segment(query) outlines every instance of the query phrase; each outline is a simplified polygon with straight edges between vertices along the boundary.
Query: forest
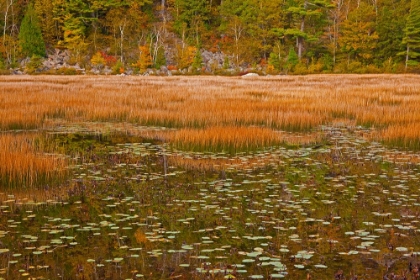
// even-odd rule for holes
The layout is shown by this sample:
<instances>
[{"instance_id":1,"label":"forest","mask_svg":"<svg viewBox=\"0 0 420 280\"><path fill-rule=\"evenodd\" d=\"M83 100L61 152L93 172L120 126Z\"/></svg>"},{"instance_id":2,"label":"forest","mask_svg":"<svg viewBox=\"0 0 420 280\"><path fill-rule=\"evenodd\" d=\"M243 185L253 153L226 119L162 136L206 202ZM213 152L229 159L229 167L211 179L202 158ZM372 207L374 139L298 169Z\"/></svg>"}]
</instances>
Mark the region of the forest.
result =
<instances>
[{"instance_id":1,"label":"forest","mask_svg":"<svg viewBox=\"0 0 420 280\"><path fill-rule=\"evenodd\" d=\"M399 73L419 71L420 51L420 0L173 0L0 0L0 28L2 32L0 40L0 66L2 73L8 73L9 69L24 68L26 72L33 73L42 70L42 63L49 54L65 50L70 54L66 65L77 65L84 69L95 69L98 73L108 68L115 73L123 73L129 69L134 73L145 73L147 69L185 70L189 73L238 73L252 69L267 74L289 73L298 74L325 73ZM204 61L203 52L214 55Z\"/></svg>"}]
</instances>

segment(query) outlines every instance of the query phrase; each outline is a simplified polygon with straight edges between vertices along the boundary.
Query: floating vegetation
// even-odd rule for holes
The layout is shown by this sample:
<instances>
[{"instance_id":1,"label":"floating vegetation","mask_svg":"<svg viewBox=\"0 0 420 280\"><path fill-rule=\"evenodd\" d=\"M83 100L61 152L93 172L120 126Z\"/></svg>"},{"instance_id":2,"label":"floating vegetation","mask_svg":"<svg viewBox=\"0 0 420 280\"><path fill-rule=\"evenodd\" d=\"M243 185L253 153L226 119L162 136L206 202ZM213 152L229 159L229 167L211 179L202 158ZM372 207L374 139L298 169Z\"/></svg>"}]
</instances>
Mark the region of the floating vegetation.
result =
<instances>
[{"instance_id":1,"label":"floating vegetation","mask_svg":"<svg viewBox=\"0 0 420 280\"><path fill-rule=\"evenodd\" d=\"M385 264L392 260L394 273L399 273L411 260L413 252L420 251L409 237L416 232L418 216L414 210L419 204L416 183L419 177L417 166L398 165L384 160L374 161L385 149L378 143L360 142L357 133L348 133L345 129L323 126L322 131L331 138L323 148L302 147L290 149L279 147L246 155L229 156L213 153L182 152L182 156L197 159L208 157L226 157L236 163L226 168L200 175L194 170L186 171L181 167L164 163L163 157L180 156L179 152L157 143L143 142L102 145L92 143L94 158L78 158L71 170L74 182L73 195L68 200L37 202L19 199L3 194L1 201L3 223L8 227L0 232L3 247L0 251L0 260L4 262L9 275L26 274L31 277L49 277L67 261L80 256L79 264L61 271L67 275L83 274L102 278L106 275L124 275L129 278L133 270L139 275L149 275L154 273L146 263L159 267L168 278L171 273L183 275L207 274L236 277L226 279L303 278L308 273L314 277L321 277L341 269L349 274L369 275L373 278L389 269ZM24 261L26 257L34 267L49 267L45 269L28 269L20 272L13 266ZM374 264L377 269L366 272L365 268ZM58 262L51 262L51 256L58 254ZM25 213L17 220L16 212ZM77 272L78 266L84 270Z\"/></svg>"}]
</instances>

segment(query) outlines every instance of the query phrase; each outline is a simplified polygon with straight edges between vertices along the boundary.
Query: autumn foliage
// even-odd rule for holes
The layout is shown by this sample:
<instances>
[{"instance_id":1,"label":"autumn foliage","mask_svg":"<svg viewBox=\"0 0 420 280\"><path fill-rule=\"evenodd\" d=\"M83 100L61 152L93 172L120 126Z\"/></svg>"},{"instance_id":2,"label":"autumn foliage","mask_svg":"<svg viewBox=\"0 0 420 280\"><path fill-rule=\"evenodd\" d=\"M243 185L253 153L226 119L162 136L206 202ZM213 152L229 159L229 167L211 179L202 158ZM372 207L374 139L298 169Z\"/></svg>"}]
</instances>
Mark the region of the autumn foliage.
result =
<instances>
[{"instance_id":1,"label":"autumn foliage","mask_svg":"<svg viewBox=\"0 0 420 280\"><path fill-rule=\"evenodd\" d=\"M139 59L135 65L135 66L139 68L141 72L144 72L148 67L152 66L152 59L149 48L148 46L139 46Z\"/></svg>"}]
</instances>

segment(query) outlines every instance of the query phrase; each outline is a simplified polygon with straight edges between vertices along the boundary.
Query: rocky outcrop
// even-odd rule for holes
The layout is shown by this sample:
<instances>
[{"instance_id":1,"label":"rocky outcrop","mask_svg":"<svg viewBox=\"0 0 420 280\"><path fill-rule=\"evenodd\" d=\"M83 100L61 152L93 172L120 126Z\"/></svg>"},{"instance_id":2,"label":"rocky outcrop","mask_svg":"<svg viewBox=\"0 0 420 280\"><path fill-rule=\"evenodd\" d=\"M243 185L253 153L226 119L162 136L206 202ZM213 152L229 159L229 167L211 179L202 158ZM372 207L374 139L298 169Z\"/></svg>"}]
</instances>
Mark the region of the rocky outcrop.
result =
<instances>
[{"instance_id":1,"label":"rocky outcrop","mask_svg":"<svg viewBox=\"0 0 420 280\"><path fill-rule=\"evenodd\" d=\"M70 52L67 50L54 49L54 53L48 55L47 59L45 59L42 63L43 68L42 71L45 71L58 70L63 68L72 70L76 71L77 74L85 74L85 69L80 67L79 64L71 65L69 64L70 56Z\"/></svg>"},{"instance_id":2,"label":"rocky outcrop","mask_svg":"<svg viewBox=\"0 0 420 280\"><path fill-rule=\"evenodd\" d=\"M53 69L59 69L63 67L69 67L68 62L70 59L70 54L68 50L65 50L55 49L54 53L49 55L48 56L48 57L43 63L44 68L46 68L50 70Z\"/></svg>"},{"instance_id":3,"label":"rocky outcrop","mask_svg":"<svg viewBox=\"0 0 420 280\"><path fill-rule=\"evenodd\" d=\"M226 55L221 52L211 52L206 50L202 50L201 53L203 64L206 72L213 73L215 70L220 69L228 69L233 67L234 66L230 63L231 59Z\"/></svg>"},{"instance_id":4,"label":"rocky outcrop","mask_svg":"<svg viewBox=\"0 0 420 280\"><path fill-rule=\"evenodd\" d=\"M184 75L209 74L224 75L243 75L254 72L263 73L262 69L256 69L244 67L236 67L233 62L234 58L221 52L213 52L203 49L200 50L201 58L201 67L197 67L189 66L188 68L180 69L170 63L169 66L161 66L160 69L148 69L138 74L145 76L154 75L161 76ZM10 72L14 74L32 74L36 73L73 75L76 74L85 74L87 73L97 75L106 75L115 74L116 70L109 66L97 67L92 66L88 71L76 64L71 64L70 50L55 49L54 52L49 54L47 58L29 58L22 60L19 68ZM137 74L128 64L123 73L127 75ZM248 74L254 76L259 74Z\"/></svg>"}]
</instances>

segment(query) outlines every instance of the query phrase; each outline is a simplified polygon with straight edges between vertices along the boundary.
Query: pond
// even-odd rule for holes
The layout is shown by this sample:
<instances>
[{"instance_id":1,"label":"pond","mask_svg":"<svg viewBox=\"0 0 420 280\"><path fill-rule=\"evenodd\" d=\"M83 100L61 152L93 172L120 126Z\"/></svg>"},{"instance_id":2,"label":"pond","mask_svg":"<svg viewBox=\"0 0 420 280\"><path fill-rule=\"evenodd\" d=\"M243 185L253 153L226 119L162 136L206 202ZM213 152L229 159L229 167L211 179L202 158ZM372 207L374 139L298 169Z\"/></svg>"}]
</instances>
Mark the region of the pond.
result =
<instances>
[{"instance_id":1,"label":"pond","mask_svg":"<svg viewBox=\"0 0 420 280\"><path fill-rule=\"evenodd\" d=\"M397 275L417 279L419 271L418 257L420 253L419 230L419 166L414 159L419 155L384 147L379 143L366 141L361 135L368 131L361 127L323 126L318 129L323 142L315 144L273 146L253 152L245 152L234 155L222 152L193 152L177 150L167 144L138 137L92 135L87 131L54 134L52 137L62 144L73 158L65 194L50 195L43 200L30 194L18 197L5 192L0 195L0 279L281 279L394 279ZM81 155L71 153L79 144L86 152Z\"/></svg>"}]
</instances>

